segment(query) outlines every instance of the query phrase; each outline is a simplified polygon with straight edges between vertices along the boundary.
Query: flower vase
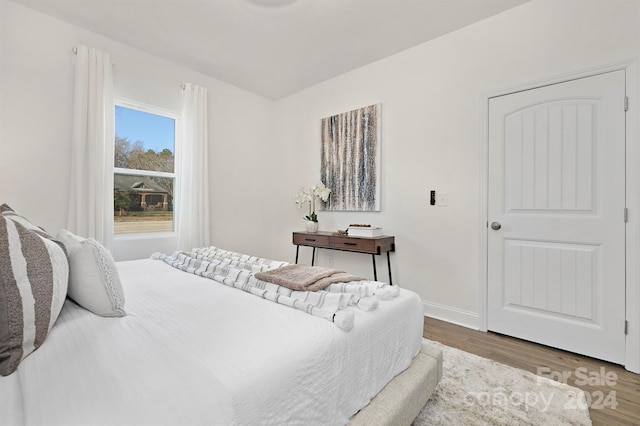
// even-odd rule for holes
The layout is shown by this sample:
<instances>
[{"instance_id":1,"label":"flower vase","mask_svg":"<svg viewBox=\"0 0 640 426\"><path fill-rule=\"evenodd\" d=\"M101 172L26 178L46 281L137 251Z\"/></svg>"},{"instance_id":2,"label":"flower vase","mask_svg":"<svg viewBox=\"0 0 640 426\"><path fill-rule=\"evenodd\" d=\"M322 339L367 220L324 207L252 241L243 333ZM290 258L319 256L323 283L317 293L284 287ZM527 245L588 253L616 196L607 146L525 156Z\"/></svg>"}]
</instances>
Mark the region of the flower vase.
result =
<instances>
[{"instance_id":1,"label":"flower vase","mask_svg":"<svg viewBox=\"0 0 640 426\"><path fill-rule=\"evenodd\" d=\"M314 221L306 220L305 223L307 232L316 232L318 231L319 223Z\"/></svg>"}]
</instances>

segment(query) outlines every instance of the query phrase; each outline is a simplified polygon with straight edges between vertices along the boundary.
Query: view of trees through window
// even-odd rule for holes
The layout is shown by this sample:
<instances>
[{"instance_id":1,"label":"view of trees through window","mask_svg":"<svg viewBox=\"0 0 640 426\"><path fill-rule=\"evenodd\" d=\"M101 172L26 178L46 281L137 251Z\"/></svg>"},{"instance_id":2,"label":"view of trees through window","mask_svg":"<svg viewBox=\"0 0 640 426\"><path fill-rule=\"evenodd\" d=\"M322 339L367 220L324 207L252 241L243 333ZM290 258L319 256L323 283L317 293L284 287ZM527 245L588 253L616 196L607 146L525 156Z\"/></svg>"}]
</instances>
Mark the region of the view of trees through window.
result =
<instances>
[{"instance_id":1,"label":"view of trees through window","mask_svg":"<svg viewBox=\"0 0 640 426\"><path fill-rule=\"evenodd\" d=\"M175 118L134 108L116 105L115 116L115 132L114 159L115 163L114 184L114 231L115 235L157 232L171 232L173 228L173 204L175 181L174 161L175 145Z\"/></svg>"}]
</instances>

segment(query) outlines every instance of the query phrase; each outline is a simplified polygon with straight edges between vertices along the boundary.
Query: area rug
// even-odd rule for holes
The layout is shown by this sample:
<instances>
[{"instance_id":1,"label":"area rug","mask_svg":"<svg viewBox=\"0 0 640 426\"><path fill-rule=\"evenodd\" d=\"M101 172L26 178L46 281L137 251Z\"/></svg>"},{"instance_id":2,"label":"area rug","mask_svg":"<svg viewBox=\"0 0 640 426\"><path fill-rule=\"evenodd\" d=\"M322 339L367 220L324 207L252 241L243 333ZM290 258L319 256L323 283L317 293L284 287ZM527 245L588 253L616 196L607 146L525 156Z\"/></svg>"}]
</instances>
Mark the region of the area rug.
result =
<instances>
[{"instance_id":1,"label":"area rug","mask_svg":"<svg viewBox=\"0 0 640 426\"><path fill-rule=\"evenodd\" d=\"M413 426L448 425L592 425L588 410L581 401L585 401L582 390L512 367L425 339L425 341L442 349L443 353L443 376L434 393L413 423Z\"/></svg>"}]
</instances>

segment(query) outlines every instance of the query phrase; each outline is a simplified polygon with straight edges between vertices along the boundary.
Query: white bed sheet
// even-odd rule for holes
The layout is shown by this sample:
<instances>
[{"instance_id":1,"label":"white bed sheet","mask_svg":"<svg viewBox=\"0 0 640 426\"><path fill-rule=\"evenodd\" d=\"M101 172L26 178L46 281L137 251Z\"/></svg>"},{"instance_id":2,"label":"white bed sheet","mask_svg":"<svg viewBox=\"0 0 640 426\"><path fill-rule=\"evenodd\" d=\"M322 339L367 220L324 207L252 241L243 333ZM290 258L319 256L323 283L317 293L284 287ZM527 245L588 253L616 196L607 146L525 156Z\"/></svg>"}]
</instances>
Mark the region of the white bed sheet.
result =
<instances>
[{"instance_id":1,"label":"white bed sheet","mask_svg":"<svg viewBox=\"0 0 640 426\"><path fill-rule=\"evenodd\" d=\"M23 361L15 375L0 379L0 391L21 391L22 399L13 401L12 406L0 407L0 413L9 412L16 424L35 425L176 425L181 424L232 425L288 424L299 425L341 425L366 404L396 375L408 367L421 345L423 317L422 304L417 294L404 290L391 301L381 301L377 310L367 313L354 307L355 327L347 333L330 322L174 268L158 260L140 260L118 263L125 294L127 316L120 318L101 318L67 300L62 313L42 347ZM24 415L12 413L22 405Z\"/></svg>"},{"instance_id":2,"label":"white bed sheet","mask_svg":"<svg viewBox=\"0 0 640 426\"><path fill-rule=\"evenodd\" d=\"M17 373L6 377L0 377L0 425L22 425L24 422L23 417L22 396L22 392L18 375Z\"/></svg>"}]
</instances>

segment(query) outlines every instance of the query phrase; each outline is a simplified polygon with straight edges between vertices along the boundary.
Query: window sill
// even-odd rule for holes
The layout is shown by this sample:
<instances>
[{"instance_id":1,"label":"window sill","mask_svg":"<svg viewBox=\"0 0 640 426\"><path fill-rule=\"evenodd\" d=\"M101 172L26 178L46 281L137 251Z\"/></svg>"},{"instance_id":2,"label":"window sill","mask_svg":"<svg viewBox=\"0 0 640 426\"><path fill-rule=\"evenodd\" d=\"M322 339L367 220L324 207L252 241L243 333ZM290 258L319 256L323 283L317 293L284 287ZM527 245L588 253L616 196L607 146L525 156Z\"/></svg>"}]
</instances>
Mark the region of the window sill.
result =
<instances>
[{"instance_id":1,"label":"window sill","mask_svg":"<svg viewBox=\"0 0 640 426\"><path fill-rule=\"evenodd\" d=\"M113 235L113 241L124 241L141 240L162 239L173 238L177 238L177 232L155 232L153 233L143 233L127 234Z\"/></svg>"}]
</instances>

